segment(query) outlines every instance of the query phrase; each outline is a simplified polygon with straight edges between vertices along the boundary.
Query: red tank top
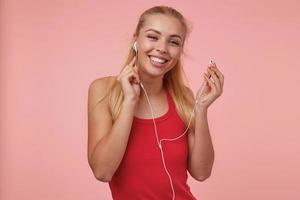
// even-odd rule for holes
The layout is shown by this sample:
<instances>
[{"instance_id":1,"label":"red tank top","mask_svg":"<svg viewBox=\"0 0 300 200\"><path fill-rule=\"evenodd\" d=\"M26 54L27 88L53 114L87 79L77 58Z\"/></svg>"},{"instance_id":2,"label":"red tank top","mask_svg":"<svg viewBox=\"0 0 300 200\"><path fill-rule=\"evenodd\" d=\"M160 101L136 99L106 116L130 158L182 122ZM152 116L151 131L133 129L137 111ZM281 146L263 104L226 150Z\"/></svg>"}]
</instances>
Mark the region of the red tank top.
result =
<instances>
[{"instance_id":1,"label":"red tank top","mask_svg":"<svg viewBox=\"0 0 300 200\"><path fill-rule=\"evenodd\" d=\"M165 171L160 150L158 146L153 122L152 118L146 119L139 118L134 116L131 130L126 150L122 160L118 168L109 183L113 200L172 200L172 190L169 178ZM190 188L187 184L188 145L187 134L174 141L162 141L162 148L166 167L172 179L176 200L197 200L192 194ZM171 94L166 90L168 105L168 112L161 116L155 119L158 137L159 140L165 138L175 138L182 134L185 130L186 126L177 113L175 107Z\"/></svg>"}]
</instances>

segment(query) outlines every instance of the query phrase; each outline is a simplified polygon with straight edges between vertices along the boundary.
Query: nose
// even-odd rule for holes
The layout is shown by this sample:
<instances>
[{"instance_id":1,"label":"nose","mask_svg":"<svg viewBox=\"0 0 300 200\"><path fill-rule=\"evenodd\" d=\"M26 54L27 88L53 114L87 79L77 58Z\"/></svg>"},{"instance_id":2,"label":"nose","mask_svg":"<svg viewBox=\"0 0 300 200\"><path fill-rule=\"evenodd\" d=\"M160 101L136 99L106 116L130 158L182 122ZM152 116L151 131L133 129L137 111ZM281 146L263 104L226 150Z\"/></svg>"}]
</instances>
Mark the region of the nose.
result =
<instances>
[{"instance_id":1,"label":"nose","mask_svg":"<svg viewBox=\"0 0 300 200\"><path fill-rule=\"evenodd\" d=\"M167 51L167 46L165 42L163 41L162 41L158 43L157 46L156 51L159 51L161 53L166 53Z\"/></svg>"}]
</instances>

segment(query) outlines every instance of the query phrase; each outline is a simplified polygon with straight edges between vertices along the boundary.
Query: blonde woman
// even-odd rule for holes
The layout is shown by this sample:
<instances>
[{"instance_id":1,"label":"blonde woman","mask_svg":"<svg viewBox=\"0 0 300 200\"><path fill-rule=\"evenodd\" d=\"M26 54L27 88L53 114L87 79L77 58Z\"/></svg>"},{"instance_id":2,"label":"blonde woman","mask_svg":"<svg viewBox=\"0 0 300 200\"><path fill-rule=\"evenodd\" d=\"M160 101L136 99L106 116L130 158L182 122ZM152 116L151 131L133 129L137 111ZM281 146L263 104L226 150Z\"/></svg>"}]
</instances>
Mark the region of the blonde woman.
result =
<instances>
[{"instance_id":1,"label":"blonde woman","mask_svg":"<svg viewBox=\"0 0 300 200\"><path fill-rule=\"evenodd\" d=\"M118 75L99 78L90 83L88 97L88 161L95 177L102 182L108 182L113 199L118 200L153 199L161 200L174 199L179 200L196 199L191 192L187 182L187 172L198 181L203 181L211 175L214 158L214 151L208 127L207 111L212 102L221 95L224 82L224 77L214 62L209 65L203 79L203 88L197 92L197 103L192 91L183 81L184 72L181 63L181 57L184 52L184 45L189 30L185 19L176 9L165 6L157 6L144 11L140 17L130 45L128 59Z\"/></svg>"}]
</instances>

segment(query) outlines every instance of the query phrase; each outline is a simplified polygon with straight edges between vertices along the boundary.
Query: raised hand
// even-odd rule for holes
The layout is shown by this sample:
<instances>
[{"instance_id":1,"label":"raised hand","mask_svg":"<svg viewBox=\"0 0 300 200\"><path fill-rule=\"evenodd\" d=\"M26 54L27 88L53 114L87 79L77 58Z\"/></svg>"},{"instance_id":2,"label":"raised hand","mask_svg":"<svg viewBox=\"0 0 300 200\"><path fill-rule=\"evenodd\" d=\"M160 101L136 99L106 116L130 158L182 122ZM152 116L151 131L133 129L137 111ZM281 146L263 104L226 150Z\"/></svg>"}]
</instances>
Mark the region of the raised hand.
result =
<instances>
[{"instance_id":1,"label":"raised hand","mask_svg":"<svg viewBox=\"0 0 300 200\"><path fill-rule=\"evenodd\" d=\"M206 109L223 93L224 79L224 77L220 70L217 68L216 63L211 63L210 65L209 63L207 70L208 74L204 73L204 87L202 92L198 90L197 95L198 99L199 97L198 103L200 108L202 108Z\"/></svg>"},{"instance_id":2,"label":"raised hand","mask_svg":"<svg viewBox=\"0 0 300 200\"><path fill-rule=\"evenodd\" d=\"M117 79L120 83L124 94L124 100L127 101L132 101L133 103L137 103L138 100L140 95L140 84L139 86L140 80L138 72L138 67L136 64L136 56L134 56L130 63L126 66L124 68L117 77Z\"/></svg>"}]
</instances>

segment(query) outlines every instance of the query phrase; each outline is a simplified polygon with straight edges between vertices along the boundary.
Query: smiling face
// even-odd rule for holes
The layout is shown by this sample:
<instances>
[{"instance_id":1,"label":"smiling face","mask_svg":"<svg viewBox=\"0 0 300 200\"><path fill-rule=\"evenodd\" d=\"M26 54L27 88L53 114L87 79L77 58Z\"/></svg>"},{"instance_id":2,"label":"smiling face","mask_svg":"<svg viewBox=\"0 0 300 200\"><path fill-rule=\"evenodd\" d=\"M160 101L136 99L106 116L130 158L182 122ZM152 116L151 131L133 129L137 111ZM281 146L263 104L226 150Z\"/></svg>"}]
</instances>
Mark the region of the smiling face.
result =
<instances>
[{"instance_id":1,"label":"smiling face","mask_svg":"<svg viewBox=\"0 0 300 200\"><path fill-rule=\"evenodd\" d=\"M184 38L184 31L182 25L180 21L174 17L166 15L158 14L148 16L143 27L140 30L138 37L136 38L138 51L138 64L140 72L149 76L154 77L163 77L163 75L174 67L179 59L183 48Z\"/></svg>"}]
</instances>

